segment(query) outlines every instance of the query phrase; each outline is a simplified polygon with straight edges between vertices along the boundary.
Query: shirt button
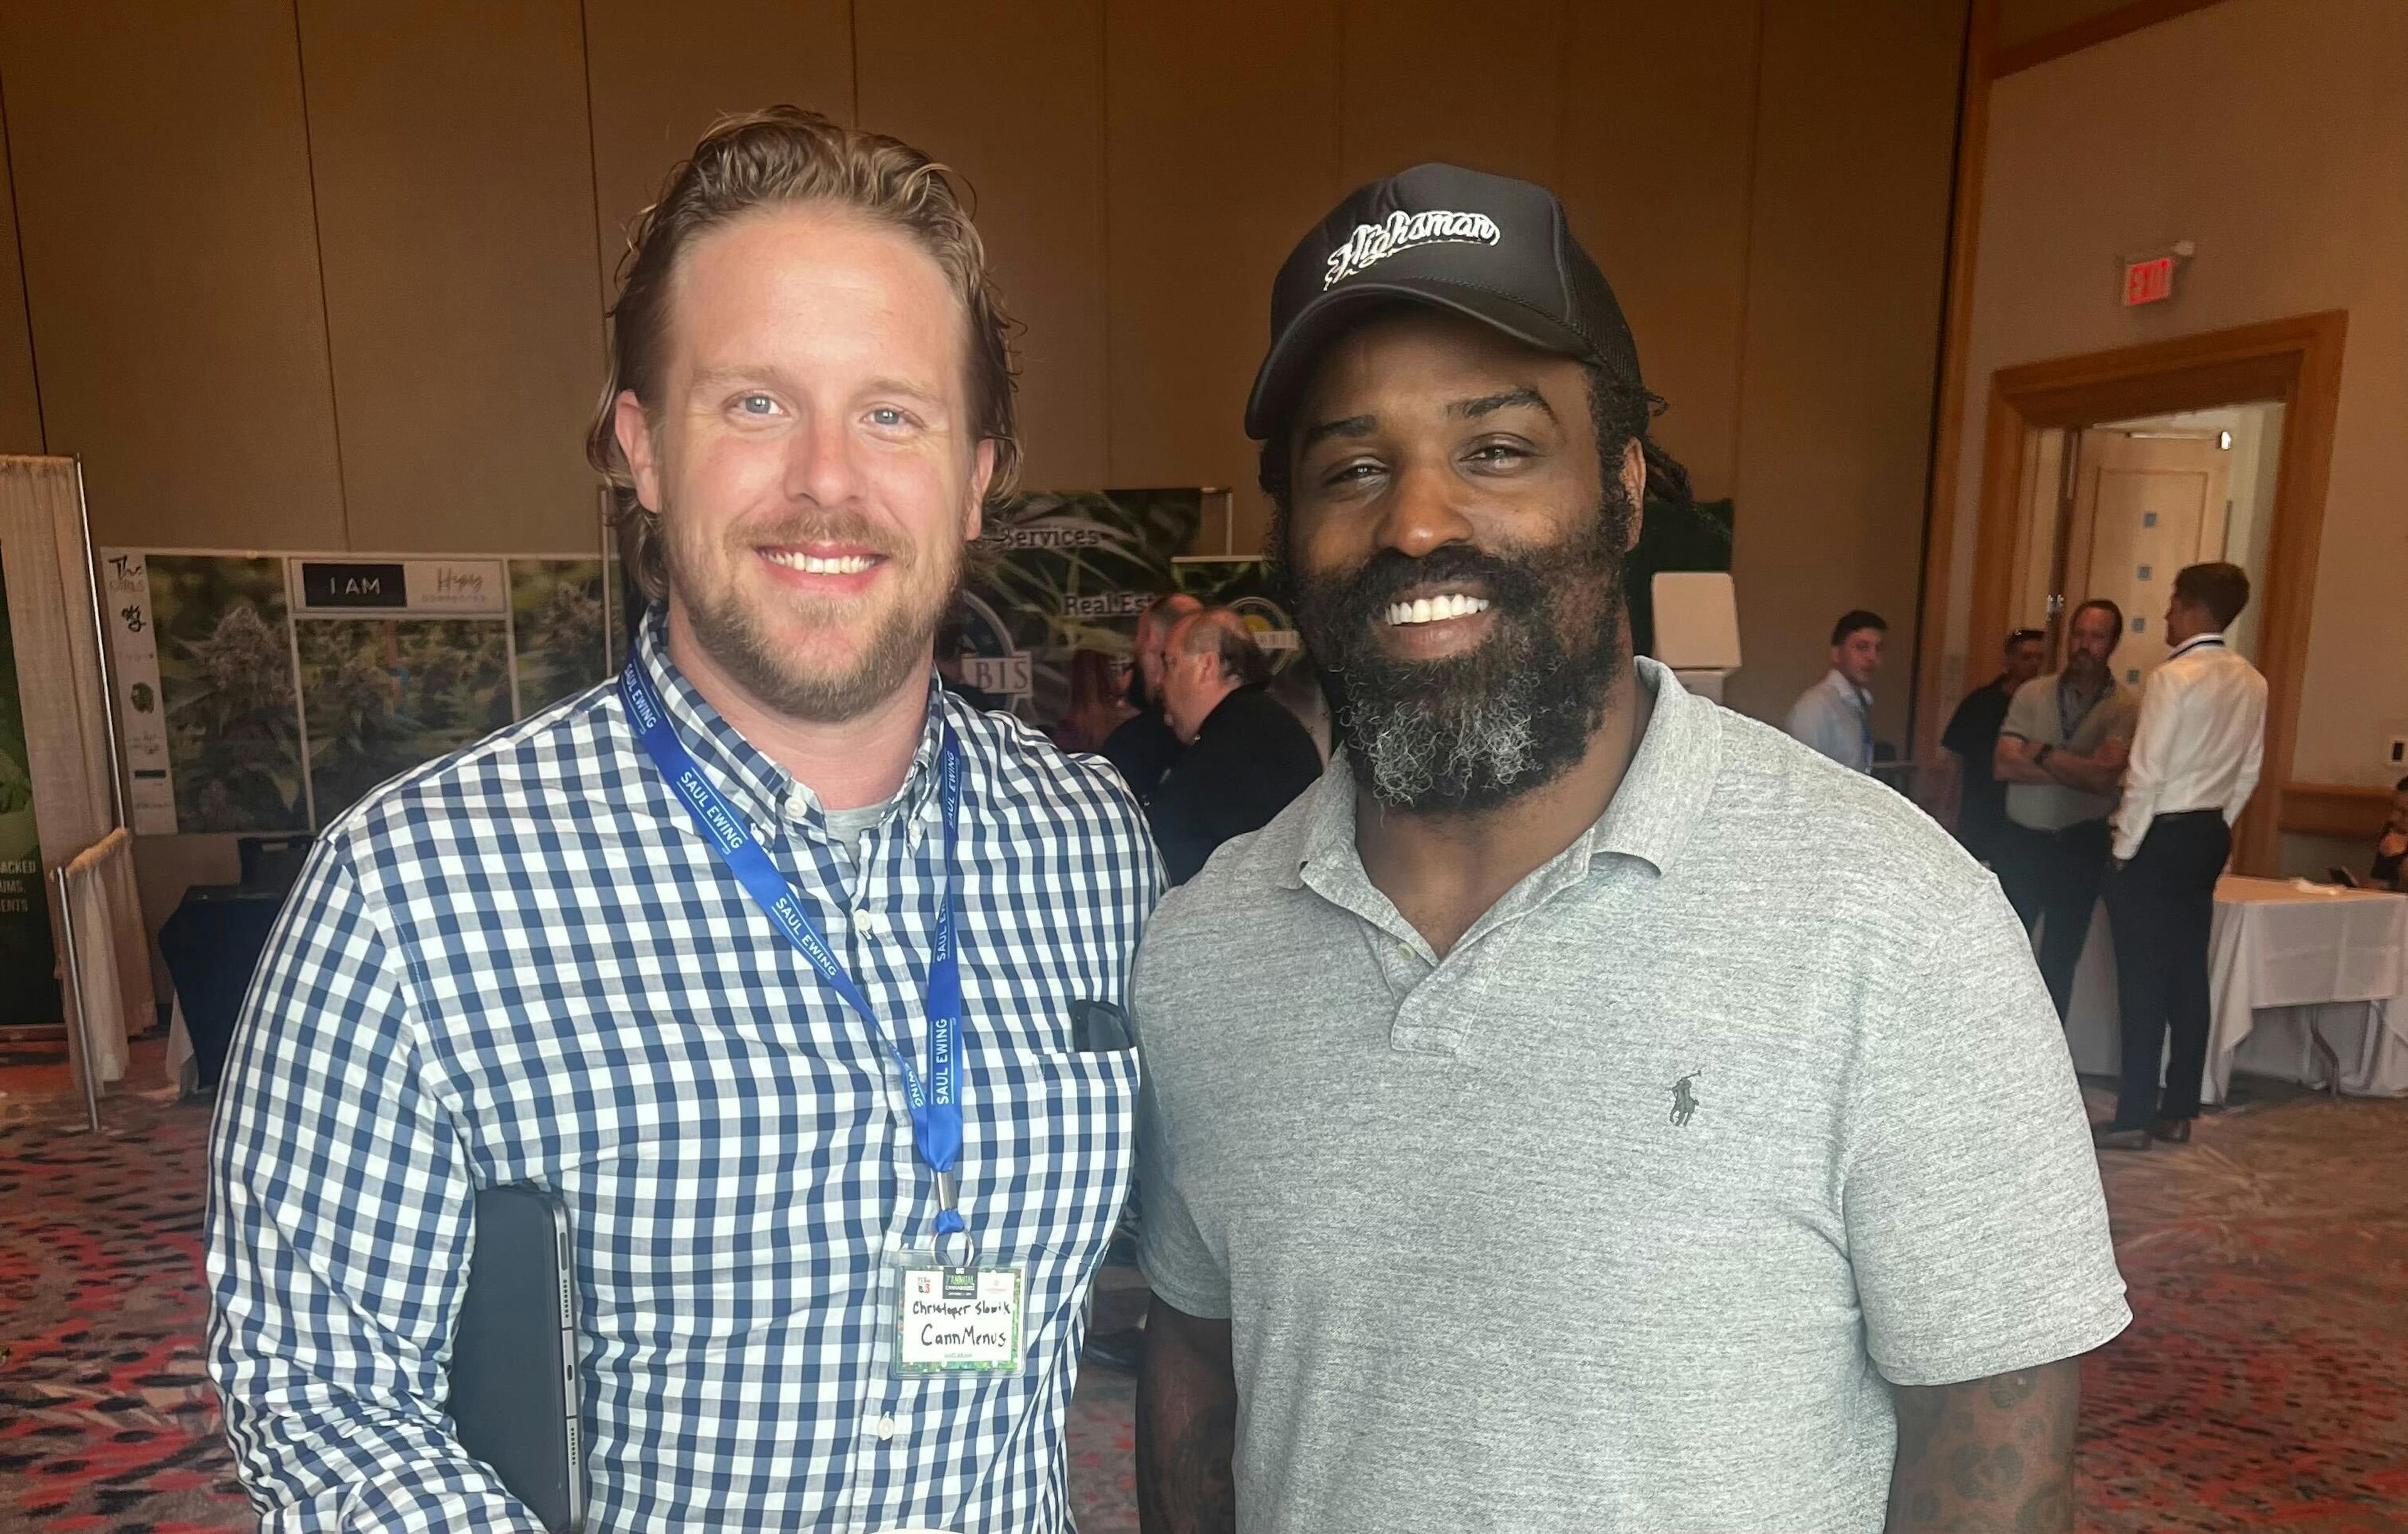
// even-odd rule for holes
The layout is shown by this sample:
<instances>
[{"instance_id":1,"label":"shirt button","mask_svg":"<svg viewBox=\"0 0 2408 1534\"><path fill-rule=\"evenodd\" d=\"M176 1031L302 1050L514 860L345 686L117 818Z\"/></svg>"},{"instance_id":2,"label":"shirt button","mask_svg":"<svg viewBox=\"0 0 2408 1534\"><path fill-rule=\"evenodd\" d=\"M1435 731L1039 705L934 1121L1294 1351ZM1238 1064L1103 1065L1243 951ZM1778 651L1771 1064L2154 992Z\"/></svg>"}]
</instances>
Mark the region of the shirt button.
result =
<instances>
[{"instance_id":1,"label":"shirt button","mask_svg":"<svg viewBox=\"0 0 2408 1534\"><path fill-rule=\"evenodd\" d=\"M897 1430L897 1425L893 1415L882 1415L875 1424L873 1430L877 1438L882 1441L890 1441L895 1438Z\"/></svg>"},{"instance_id":2,"label":"shirt button","mask_svg":"<svg viewBox=\"0 0 2408 1534\"><path fill-rule=\"evenodd\" d=\"M784 803L784 814L790 820L799 823L808 821L810 806L810 799L807 792L798 788L789 793Z\"/></svg>"},{"instance_id":3,"label":"shirt button","mask_svg":"<svg viewBox=\"0 0 2408 1534\"><path fill-rule=\"evenodd\" d=\"M890 926L887 917L882 912L874 910L866 911L862 914L861 923L865 931L874 937L884 937Z\"/></svg>"}]
</instances>

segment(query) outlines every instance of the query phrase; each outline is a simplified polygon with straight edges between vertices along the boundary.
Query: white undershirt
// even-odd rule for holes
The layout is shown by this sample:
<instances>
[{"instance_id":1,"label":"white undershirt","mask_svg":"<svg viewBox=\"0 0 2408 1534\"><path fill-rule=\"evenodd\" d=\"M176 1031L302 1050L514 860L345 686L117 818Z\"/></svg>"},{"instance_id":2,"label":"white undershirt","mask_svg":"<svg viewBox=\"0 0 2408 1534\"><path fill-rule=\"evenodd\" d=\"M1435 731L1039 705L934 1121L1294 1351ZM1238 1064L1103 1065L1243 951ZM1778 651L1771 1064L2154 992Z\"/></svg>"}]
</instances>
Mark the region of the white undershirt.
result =
<instances>
[{"instance_id":1,"label":"white undershirt","mask_svg":"<svg viewBox=\"0 0 2408 1534\"><path fill-rule=\"evenodd\" d=\"M846 810L824 810L824 814L829 835L839 852L848 861L857 864L860 860L859 845L874 826L886 815L892 804L891 799L867 806Z\"/></svg>"}]
</instances>

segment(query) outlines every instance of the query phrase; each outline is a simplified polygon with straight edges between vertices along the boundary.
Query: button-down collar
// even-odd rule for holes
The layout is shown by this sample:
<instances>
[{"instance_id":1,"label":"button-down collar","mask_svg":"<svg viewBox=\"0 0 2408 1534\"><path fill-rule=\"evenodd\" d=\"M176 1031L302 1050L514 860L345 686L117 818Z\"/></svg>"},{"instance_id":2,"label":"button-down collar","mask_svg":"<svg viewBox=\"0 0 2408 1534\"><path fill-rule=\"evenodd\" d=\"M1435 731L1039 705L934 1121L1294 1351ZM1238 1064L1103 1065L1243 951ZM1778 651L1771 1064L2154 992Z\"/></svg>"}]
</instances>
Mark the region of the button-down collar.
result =
<instances>
[{"instance_id":1,"label":"button-down collar","mask_svg":"<svg viewBox=\"0 0 2408 1534\"><path fill-rule=\"evenodd\" d=\"M825 834L824 808L814 791L750 742L695 688L670 658L666 646L665 609L656 604L645 616L637 640L637 659L661 701L681 739L698 765L758 832L783 824L805 823ZM901 813L911 823L934 812L943 727L939 688L933 669L928 680L929 701L920 741L896 798Z\"/></svg>"},{"instance_id":2,"label":"button-down collar","mask_svg":"<svg viewBox=\"0 0 2408 1534\"><path fill-rule=\"evenodd\" d=\"M1870 713L1873 700L1870 691L1856 684L1845 673L1834 667L1828 673L1824 682L1824 686L1851 707L1866 714Z\"/></svg>"},{"instance_id":3,"label":"button-down collar","mask_svg":"<svg viewBox=\"0 0 2408 1534\"><path fill-rule=\"evenodd\" d=\"M1713 704L1686 693L1669 670L1646 656L1636 660L1641 688L1655 695L1651 718L1620 785L1598 821L1548 865L1548 877L1529 894L1537 899L1586 877L1599 853L1633 858L1659 874L1672 867L1712 794L1720 765L1721 733ZM1289 826L1265 833L1292 838L1290 847L1278 853L1279 882L1288 889L1303 888L1310 869L1319 867L1332 877L1311 881L1323 895L1353 909L1358 903L1337 893L1369 885L1355 843L1356 783L1342 752L1312 789L1303 815Z\"/></svg>"}]
</instances>

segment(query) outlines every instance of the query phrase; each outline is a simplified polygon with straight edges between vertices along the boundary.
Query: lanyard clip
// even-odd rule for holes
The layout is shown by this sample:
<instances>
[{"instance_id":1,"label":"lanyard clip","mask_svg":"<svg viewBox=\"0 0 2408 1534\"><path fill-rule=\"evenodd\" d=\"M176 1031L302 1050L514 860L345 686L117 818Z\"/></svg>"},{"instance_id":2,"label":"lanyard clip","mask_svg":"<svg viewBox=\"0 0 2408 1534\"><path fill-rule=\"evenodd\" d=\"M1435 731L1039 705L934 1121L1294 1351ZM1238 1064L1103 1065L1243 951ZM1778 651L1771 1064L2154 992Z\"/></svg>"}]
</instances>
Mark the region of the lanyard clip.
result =
<instances>
[{"instance_id":1,"label":"lanyard clip","mask_svg":"<svg viewBox=\"0 0 2408 1534\"><path fill-rule=\"evenodd\" d=\"M952 1212L958 1209L958 1178L955 1171L948 1169L936 1172L936 1192L939 1212Z\"/></svg>"}]
</instances>

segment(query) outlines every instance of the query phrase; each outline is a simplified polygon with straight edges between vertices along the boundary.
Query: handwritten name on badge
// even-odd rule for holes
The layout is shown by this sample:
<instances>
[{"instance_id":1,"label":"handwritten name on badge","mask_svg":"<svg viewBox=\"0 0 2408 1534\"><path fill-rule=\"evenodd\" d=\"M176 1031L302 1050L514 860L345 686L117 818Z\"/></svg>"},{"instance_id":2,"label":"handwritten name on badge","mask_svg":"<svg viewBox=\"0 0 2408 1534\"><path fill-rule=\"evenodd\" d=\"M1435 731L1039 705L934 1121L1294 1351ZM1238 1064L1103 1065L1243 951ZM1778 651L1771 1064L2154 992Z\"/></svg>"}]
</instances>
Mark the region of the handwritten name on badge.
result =
<instances>
[{"instance_id":1,"label":"handwritten name on badge","mask_svg":"<svg viewBox=\"0 0 2408 1534\"><path fill-rule=\"evenodd\" d=\"M897 1319L897 1363L908 1373L1011 1372L1021 1368L1021 1283L1017 1269L982 1269L968 1272L936 1268L916 1268L906 1270Z\"/></svg>"}]
</instances>

